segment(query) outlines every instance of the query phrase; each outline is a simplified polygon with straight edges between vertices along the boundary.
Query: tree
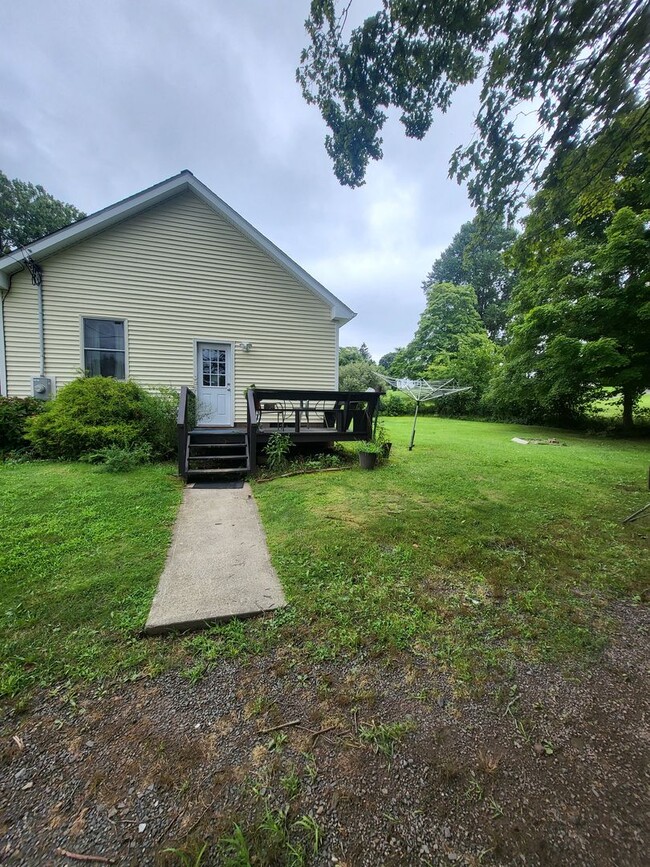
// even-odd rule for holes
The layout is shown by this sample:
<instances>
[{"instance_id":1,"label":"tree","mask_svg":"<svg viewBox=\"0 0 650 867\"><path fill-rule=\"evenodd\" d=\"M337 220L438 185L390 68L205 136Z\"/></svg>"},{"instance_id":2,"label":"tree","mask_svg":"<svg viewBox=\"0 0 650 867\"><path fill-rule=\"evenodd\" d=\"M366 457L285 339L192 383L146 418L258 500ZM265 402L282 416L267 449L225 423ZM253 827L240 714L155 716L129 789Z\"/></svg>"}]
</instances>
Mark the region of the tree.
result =
<instances>
[{"instance_id":1,"label":"tree","mask_svg":"<svg viewBox=\"0 0 650 867\"><path fill-rule=\"evenodd\" d=\"M371 362L362 360L360 361L354 361L340 368L339 377L339 389L342 391L364 391L370 388L377 389L382 388L385 384L381 378L377 375L377 367Z\"/></svg>"},{"instance_id":2,"label":"tree","mask_svg":"<svg viewBox=\"0 0 650 867\"><path fill-rule=\"evenodd\" d=\"M476 292L478 311L491 339L503 338L507 319L506 310L515 275L513 269L505 263L503 254L512 244L517 236L515 231L504 226L502 221L487 221L476 216L472 221L463 224L451 243L435 261L423 284L425 290L434 283L449 282L459 285L471 285Z\"/></svg>"},{"instance_id":3,"label":"tree","mask_svg":"<svg viewBox=\"0 0 650 867\"><path fill-rule=\"evenodd\" d=\"M493 378L502 363L503 348L490 339L486 333L467 333L459 339L457 352L453 353L445 352L436 357L425 373L425 378L429 380L452 379L460 385L472 387L470 391L449 396L437 402L438 412L442 415L480 415L488 412L484 399Z\"/></svg>"},{"instance_id":4,"label":"tree","mask_svg":"<svg viewBox=\"0 0 650 867\"><path fill-rule=\"evenodd\" d=\"M531 203L531 212L512 254L521 275L512 296L513 319L505 366L494 387L495 402L538 420L573 421L604 388L613 388L622 396L624 427L632 427L634 404L650 383L650 114L643 108L616 122L591 145L579 145L565 159ZM589 182L599 165L605 167L595 190ZM616 150L616 143L626 145Z\"/></svg>"},{"instance_id":5,"label":"tree","mask_svg":"<svg viewBox=\"0 0 650 867\"><path fill-rule=\"evenodd\" d=\"M372 361L372 357L369 349L366 343L364 342L360 345L359 351L362 357L366 361Z\"/></svg>"},{"instance_id":6,"label":"tree","mask_svg":"<svg viewBox=\"0 0 650 867\"><path fill-rule=\"evenodd\" d=\"M339 367L341 368L349 364L366 360L358 347L349 347L341 347L339 350Z\"/></svg>"},{"instance_id":7,"label":"tree","mask_svg":"<svg viewBox=\"0 0 650 867\"><path fill-rule=\"evenodd\" d=\"M339 12L335 0L313 0L305 25L310 43L302 52L297 77L307 102L317 105L329 130L324 143L340 183L353 187L363 184L369 161L382 159L381 132L391 108L397 108L407 136L420 139L429 131L436 111L446 112L458 88L481 79L480 107L475 117L476 136L467 146L458 148L451 157L449 173L459 181L467 181L470 200L480 210L512 215L527 194L523 183L532 174L536 184L545 176L544 165L552 169L576 143L591 141L615 119L633 108L649 77L648 28L648 0L505 0L383 0L382 7L344 37L350 2ZM526 137L518 124L519 115L536 114L536 129Z\"/></svg>"},{"instance_id":8,"label":"tree","mask_svg":"<svg viewBox=\"0 0 650 867\"><path fill-rule=\"evenodd\" d=\"M379 359L378 365L382 370L386 371L390 371L391 367L401 348L385 354Z\"/></svg>"},{"instance_id":9,"label":"tree","mask_svg":"<svg viewBox=\"0 0 650 867\"><path fill-rule=\"evenodd\" d=\"M86 216L74 206L57 200L41 186L16 179L11 180L0 170L0 252L4 254L15 248L27 246L39 238L57 230Z\"/></svg>"},{"instance_id":10,"label":"tree","mask_svg":"<svg viewBox=\"0 0 650 867\"><path fill-rule=\"evenodd\" d=\"M417 329L413 339L404 349L398 352L391 369L396 376L421 377L439 355L445 353L452 355L458 352L460 339L468 335L486 333L477 310L476 294L471 286L448 283L432 284L426 291L427 298L425 310L421 315Z\"/></svg>"}]
</instances>

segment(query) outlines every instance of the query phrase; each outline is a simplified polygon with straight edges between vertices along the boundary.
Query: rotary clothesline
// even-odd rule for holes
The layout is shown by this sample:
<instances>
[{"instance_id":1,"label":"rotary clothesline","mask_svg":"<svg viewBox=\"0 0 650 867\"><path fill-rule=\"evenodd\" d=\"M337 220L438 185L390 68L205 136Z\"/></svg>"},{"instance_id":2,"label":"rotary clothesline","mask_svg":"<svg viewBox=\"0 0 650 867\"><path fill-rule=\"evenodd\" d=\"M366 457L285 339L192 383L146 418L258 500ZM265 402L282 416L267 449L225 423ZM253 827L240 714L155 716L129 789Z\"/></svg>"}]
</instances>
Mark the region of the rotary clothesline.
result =
<instances>
[{"instance_id":1,"label":"rotary clothesline","mask_svg":"<svg viewBox=\"0 0 650 867\"><path fill-rule=\"evenodd\" d=\"M385 381L398 390L410 396L416 403L409 450L413 449L415 437L416 425L420 403L429 402L438 398L470 390L471 387L461 387L453 385L454 379L438 380L430 382L423 379L393 378L379 374Z\"/></svg>"}]
</instances>

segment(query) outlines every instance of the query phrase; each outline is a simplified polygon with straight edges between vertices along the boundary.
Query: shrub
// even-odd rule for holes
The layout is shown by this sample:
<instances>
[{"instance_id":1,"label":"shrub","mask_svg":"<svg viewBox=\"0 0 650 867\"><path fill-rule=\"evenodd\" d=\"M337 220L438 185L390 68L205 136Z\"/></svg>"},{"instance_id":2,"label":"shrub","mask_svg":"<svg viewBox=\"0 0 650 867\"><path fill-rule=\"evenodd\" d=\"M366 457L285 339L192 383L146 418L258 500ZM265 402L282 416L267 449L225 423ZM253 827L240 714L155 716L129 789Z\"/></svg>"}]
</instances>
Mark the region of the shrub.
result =
<instances>
[{"instance_id":1,"label":"shrub","mask_svg":"<svg viewBox=\"0 0 650 867\"><path fill-rule=\"evenodd\" d=\"M26 447L27 443L24 437L28 419L44 410L45 406L44 402L30 397L25 398L9 397L0 397L0 453L16 450Z\"/></svg>"},{"instance_id":2,"label":"shrub","mask_svg":"<svg viewBox=\"0 0 650 867\"><path fill-rule=\"evenodd\" d=\"M390 416L413 415L415 408L415 401L407 395L399 391L392 390L381 396L380 402L380 414L386 416Z\"/></svg>"},{"instance_id":3,"label":"shrub","mask_svg":"<svg viewBox=\"0 0 650 867\"><path fill-rule=\"evenodd\" d=\"M152 446L152 453L156 458L163 459L174 456L176 452L177 420L179 393L171 387L163 387L150 392L144 391L144 405L147 422L144 431L144 439ZM195 420L195 396L190 396L188 415L191 425Z\"/></svg>"},{"instance_id":4,"label":"shrub","mask_svg":"<svg viewBox=\"0 0 650 867\"><path fill-rule=\"evenodd\" d=\"M165 458L174 453L175 417L178 396L170 391L151 395L135 382L123 382L104 377L79 378L62 388L55 399L47 405L46 411L28 420L26 437L40 456L48 458L76 459L85 454L96 453L110 446L128 447L137 444L149 444L153 458Z\"/></svg>"},{"instance_id":5,"label":"shrub","mask_svg":"<svg viewBox=\"0 0 650 867\"><path fill-rule=\"evenodd\" d=\"M112 445L98 451L86 457L89 462L101 464L102 471L111 472L128 472L151 460L152 450L148 442L136 445L126 445L122 446Z\"/></svg>"},{"instance_id":6,"label":"shrub","mask_svg":"<svg viewBox=\"0 0 650 867\"><path fill-rule=\"evenodd\" d=\"M369 388L376 389L382 388L385 384L377 372L377 367L372 362L365 360L360 360L343 365L339 370L339 390L358 392L365 391Z\"/></svg>"}]
</instances>

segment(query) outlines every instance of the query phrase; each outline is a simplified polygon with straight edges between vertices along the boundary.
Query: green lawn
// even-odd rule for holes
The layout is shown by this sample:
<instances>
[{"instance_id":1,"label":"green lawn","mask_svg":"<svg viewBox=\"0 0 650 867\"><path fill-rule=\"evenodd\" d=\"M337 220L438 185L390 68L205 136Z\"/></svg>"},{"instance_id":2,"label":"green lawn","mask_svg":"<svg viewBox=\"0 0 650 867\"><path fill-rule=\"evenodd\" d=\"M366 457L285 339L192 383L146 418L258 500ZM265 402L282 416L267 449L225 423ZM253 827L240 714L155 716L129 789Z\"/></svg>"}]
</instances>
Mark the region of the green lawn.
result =
<instances>
[{"instance_id":1,"label":"green lawn","mask_svg":"<svg viewBox=\"0 0 650 867\"><path fill-rule=\"evenodd\" d=\"M456 679L474 683L516 659L587 659L601 648L609 630L607 604L618 597L641 601L650 568L648 518L623 526L620 520L647 502L648 443L505 425L421 418L414 452L407 452L410 419L386 420L394 443L390 463L372 473L358 469L288 478L254 486L273 557L291 605L272 617L230 624L188 637L143 640L139 637L163 563L181 491L168 466L150 466L125 475L107 474L85 464L33 463L0 465L0 690L13 696L34 686L153 672L176 658L191 677L222 656L281 648L295 659L323 659L364 649L374 654L414 652L443 664ZM510 442L513 435L549 437L555 433L567 446L522 446Z\"/></svg>"},{"instance_id":2,"label":"green lawn","mask_svg":"<svg viewBox=\"0 0 650 867\"><path fill-rule=\"evenodd\" d=\"M292 606L281 618L283 636L318 658L363 647L379 652L386 648L406 649L438 659L459 678L473 680L515 658L538 659L584 658L600 649L607 634L607 602L618 597L640 599L650 571L648 522L622 525L620 520L650 500L646 481L650 456L647 442L620 441L509 425L422 418L414 452L407 452L410 419L390 419L387 423L394 445L389 464L375 472L352 471L278 480L255 488L275 563ZM567 446L521 446L510 441L516 435L527 437L557 435Z\"/></svg>"},{"instance_id":3,"label":"green lawn","mask_svg":"<svg viewBox=\"0 0 650 867\"><path fill-rule=\"evenodd\" d=\"M602 400L594 401L592 407L595 416L622 422L622 399L620 398L607 398ZM646 393L640 397L635 410L635 423L647 422L647 418L650 411L650 394Z\"/></svg>"},{"instance_id":4,"label":"green lawn","mask_svg":"<svg viewBox=\"0 0 650 867\"><path fill-rule=\"evenodd\" d=\"M84 463L38 463L0 464L0 695L13 695L31 686L154 669L160 659L158 646L138 640L163 564L180 495L180 485L171 477L172 467L152 466L122 475L103 473Z\"/></svg>"}]
</instances>

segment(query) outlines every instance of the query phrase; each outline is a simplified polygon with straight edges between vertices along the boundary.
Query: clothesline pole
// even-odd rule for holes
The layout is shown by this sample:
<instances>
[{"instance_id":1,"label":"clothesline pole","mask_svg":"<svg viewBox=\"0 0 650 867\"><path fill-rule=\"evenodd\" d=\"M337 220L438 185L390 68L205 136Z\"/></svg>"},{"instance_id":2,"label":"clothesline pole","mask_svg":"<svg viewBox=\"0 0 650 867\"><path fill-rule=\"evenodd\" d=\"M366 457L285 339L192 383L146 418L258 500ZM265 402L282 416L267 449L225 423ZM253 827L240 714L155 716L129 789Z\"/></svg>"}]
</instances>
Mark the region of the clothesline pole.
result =
<instances>
[{"instance_id":1,"label":"clothesline pole","mask_svg":"<svg viewBox=\"0 0 650 867\"><path fill-rule=\"evenodd\" d=\"M416 405L413 423L411 438L409 447L409 451L413 450L415 437L416 425L417 420L420 401L416 399Z\"/></svg>"}]
</instances>

